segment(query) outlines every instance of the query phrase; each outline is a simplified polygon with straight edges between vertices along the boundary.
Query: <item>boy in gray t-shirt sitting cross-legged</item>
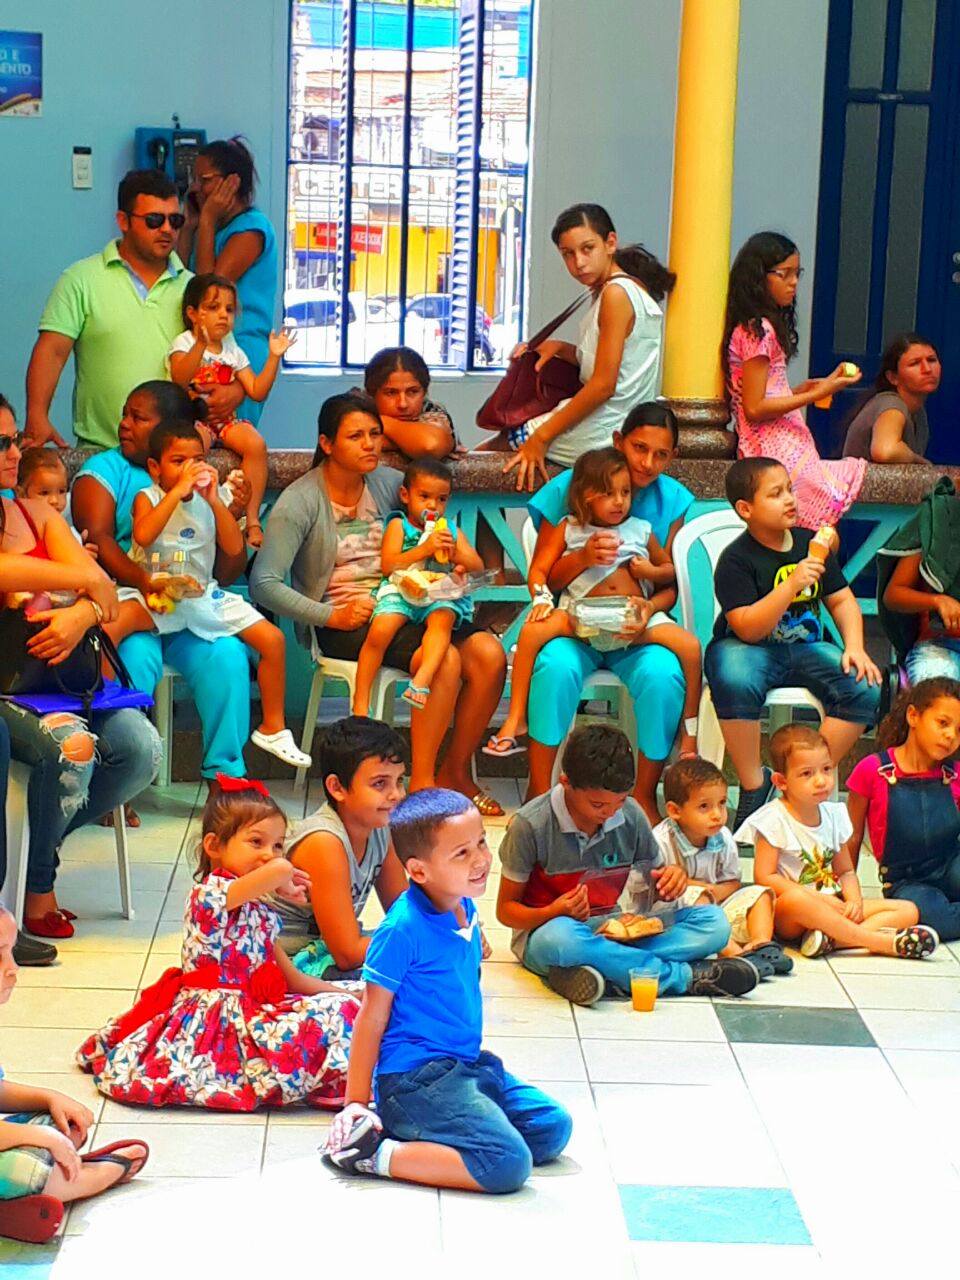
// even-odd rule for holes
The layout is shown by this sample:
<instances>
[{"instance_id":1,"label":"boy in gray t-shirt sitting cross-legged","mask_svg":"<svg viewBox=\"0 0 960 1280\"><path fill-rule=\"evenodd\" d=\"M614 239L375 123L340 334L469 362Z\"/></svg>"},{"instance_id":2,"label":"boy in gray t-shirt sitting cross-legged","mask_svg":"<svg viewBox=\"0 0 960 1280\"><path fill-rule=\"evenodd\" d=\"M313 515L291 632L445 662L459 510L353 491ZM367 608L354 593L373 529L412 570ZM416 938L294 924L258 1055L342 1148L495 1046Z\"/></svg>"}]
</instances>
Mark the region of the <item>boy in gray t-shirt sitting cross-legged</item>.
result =
<instances>
[{"instance_id":1,"label":"boy in gray t-shirt sitting cross-legged","mask_svg":"<svg viewBox=\"0 0 960 1280\"><path fill-rule=\"evenodd\" d=\"M603 936L604 923L621 914L618 902L633 868L647 871L660 901L672 901L682 896L688 881L682 866L665 866L645 815L630 794L637 769L632 749L623 732L595 724L574 731L565 747L558 785L519 808L499 848L502 870L497 907L497 919L514 930L513 951L527 968L543 977L549 987L572 1002L588 1006L599 1000L609 983L619 994L630 994L630 970L639 970L658 979L659 995L743 996L758 984L757 969L741 958L704 961L727 944L730 928L722 909L711 905L680 908L666 930L628 943Z\"/></svg>"}]
</instances>

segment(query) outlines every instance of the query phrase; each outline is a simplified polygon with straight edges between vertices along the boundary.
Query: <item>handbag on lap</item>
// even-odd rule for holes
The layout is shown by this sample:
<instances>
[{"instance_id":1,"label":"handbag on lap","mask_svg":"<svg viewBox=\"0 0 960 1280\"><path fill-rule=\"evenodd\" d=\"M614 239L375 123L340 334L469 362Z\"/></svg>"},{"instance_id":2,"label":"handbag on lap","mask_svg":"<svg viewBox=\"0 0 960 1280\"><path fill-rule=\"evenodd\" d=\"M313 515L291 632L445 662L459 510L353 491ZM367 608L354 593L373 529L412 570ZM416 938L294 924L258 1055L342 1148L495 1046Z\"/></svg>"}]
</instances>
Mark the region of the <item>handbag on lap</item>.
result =
<instances>
[{"instance_id":1,"label":"handbag on lap","mask_svg":"<svg viewBox=\"0 0 960 1280\"><path fill-rule=\"evenodd\" d=\"M99 626L92 625L64 661L54 666L41 659L33 657L27 650L27 642L48 624L30 619L23 608L6 607L0 610L0 694L11 698L34 694L55 694L80 701L84 718L89 716L95 696L103 689L102 658L104 654L121 682L129 688L131 684L130 677L112 642Z\"/></svg>"}]
</instances>

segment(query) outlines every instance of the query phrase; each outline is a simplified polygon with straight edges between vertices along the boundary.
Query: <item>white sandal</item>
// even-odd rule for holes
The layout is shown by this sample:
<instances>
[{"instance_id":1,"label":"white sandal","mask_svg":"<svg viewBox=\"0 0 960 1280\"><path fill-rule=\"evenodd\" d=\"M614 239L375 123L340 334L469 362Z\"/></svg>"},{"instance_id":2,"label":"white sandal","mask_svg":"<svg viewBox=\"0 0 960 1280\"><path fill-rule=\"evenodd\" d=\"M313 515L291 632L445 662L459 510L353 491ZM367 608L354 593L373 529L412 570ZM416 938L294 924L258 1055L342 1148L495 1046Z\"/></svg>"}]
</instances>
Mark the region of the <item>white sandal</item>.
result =
<instances>
[{"instance_id":1,"label":"white sandal","mask_svg":"<svg viewBox=\"0 0 960 1280\"><path fill-rule=\"evenodd\" d=\"M312 763L312 757L298 748L290 730L286 728L270 736L256 729L251 735L251 742L293 768L308 768Z\"/></svg>"}]
</instances>

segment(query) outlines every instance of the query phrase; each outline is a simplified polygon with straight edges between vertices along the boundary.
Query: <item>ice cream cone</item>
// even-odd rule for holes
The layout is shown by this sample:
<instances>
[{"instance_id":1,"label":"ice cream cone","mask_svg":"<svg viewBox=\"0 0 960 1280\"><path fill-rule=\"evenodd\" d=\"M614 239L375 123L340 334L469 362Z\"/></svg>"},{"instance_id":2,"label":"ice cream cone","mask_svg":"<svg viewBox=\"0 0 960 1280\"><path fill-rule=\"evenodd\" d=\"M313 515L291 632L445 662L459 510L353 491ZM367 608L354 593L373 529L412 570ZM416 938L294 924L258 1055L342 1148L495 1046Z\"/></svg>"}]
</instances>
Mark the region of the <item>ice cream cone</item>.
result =
<instances>
[{"instance_id":1,"label":"ice cream cone","mask_svg":"<svg viewBox=\"0 0 960 1280\"><path fill-rule=\"evenodd\" d=\"M825 562L829 554L837 549L839 545L839 538L834 528L828 525L823 525L814 536L809 545L809 555L813 558Z\"/></svg>"}]
</instances>

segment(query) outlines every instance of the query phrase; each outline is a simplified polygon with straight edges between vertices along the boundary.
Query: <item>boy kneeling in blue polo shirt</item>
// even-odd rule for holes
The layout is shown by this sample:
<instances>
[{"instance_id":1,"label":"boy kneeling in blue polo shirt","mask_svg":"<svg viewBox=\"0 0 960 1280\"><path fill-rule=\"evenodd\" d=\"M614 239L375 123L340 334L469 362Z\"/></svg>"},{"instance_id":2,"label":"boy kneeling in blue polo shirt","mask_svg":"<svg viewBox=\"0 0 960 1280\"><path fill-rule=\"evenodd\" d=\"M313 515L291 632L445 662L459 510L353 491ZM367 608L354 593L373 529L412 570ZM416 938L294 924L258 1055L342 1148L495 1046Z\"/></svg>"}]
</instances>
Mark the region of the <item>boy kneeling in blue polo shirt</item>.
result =
<instances>
[{"instance_id":1,"label":"boy kneeling in blue polo shirt","mask_svg":"<svg viewBox=\"0 0 960 1280\"><path fill-rule=\"evenodd\" d=\"M396 900L370 942L363 970L366 989L352 1035L345 1108L333 1123L324 1154L324 1161L347 1173L365 1173L438 1187L498 1193L518 1191L536 1165L556 1159L570 1140L572 1120L564 1108L537 1089L512 1076L494 1054L482 1051L481 928L474 899L482 896L493 861L478 809L460 793L438 788L416 792L400 802L391 814L390 829L396 851L410 878L410 888ZM377 1112L369 1107L375 1069Z\"/></svg>"}]
</instances>

